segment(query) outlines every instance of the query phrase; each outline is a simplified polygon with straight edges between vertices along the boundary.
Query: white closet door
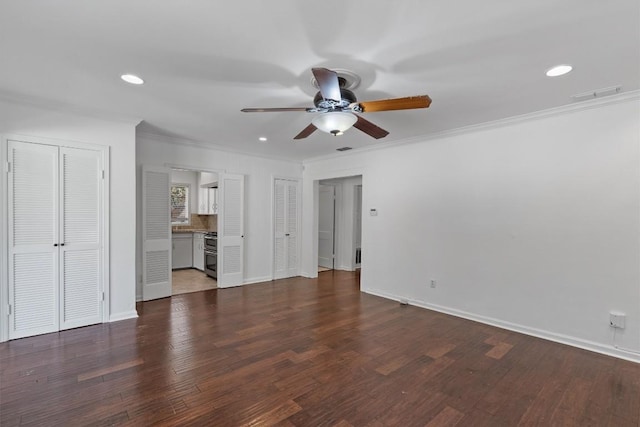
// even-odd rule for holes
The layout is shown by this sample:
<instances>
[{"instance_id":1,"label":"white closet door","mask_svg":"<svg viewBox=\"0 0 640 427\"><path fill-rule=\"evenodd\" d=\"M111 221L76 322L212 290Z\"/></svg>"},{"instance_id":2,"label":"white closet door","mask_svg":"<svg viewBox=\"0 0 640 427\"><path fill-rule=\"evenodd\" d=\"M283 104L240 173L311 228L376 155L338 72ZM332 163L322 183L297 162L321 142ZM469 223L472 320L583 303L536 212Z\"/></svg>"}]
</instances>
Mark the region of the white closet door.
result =
<instances>
[{"instance_id":1,"label":"white closet door","mask_svg":"<svg viewBox=\"0 0 640 427\"><path fill-rule=\"evenodd\" d=\"M144 301L171 296L171 242L170 191L171 180L170 170L166 168L147 166L143 166L142 190L143 204L142 210L143 244L143 280L142 295Z\"/></svg>"},{"instance_id":2,"label":"white closet door","mask_svg":"<svg viewBox=\"0 0 640 427\"><path fill-rule=\"evenodd\" d=\"M59 328L58 275L58 211L58 147L14 141L8 141L8 157L10 164L10 172L8 176L9 256L9 284L10 320L9 337L11 339L57 331Z\"/></svg>"},{"instance_id":3,"label":"white closet door","mask_svg":"<svg viewBox=\"0 0 640 427\"><path fill-rule=\"evenodd\" d=\"M277 279L296 276L298 273L298 186L296 181L276 179L274 185L274 278Z\"/></svg>"},{"instance_id":4,"label":"white closet door","mask_svg":"<svg viewBox=\"0 0 640 427\"><path fill-rule=\"evenodd\" d=\"M60 152L60 197L59 202L61 207L60 230L60 300L61 304L60 319L60 329L74 328L102 322L102 291L101 250L102 198L101 189L102 155L100 151L61 147Z\"/></svg>"},{"instance_id":5,"label":"white closet door","mask_svg":"<svg viewBox=\"0 0 640 427\"><path fill-rule=\"evenodd\" d=\"M235 286L243 284L244 220L244 175L220 174L219 179L218 200L220 204L218 214L218 270L217 281L218 287L224 287Z\"/></svg>"}]
</instances>

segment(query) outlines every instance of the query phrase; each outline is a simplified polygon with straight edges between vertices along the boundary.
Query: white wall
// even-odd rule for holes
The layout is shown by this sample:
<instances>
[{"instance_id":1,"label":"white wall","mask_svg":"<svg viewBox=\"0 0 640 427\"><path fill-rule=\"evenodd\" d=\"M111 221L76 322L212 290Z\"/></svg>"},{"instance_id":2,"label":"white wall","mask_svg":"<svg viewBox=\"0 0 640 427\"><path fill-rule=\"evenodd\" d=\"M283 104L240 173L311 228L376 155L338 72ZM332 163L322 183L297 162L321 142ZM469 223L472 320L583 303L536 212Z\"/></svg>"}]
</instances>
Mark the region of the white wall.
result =
<instances>
[{"instance_id":1,"label":"white wall","mask_svg":"<svg viewBox=\"0 0 640 427\"><path fill-rule=\"evenodd\" d=\"M138 121L124 122L110 121L0 100L0 132L3 136L14 135L80 142L110 147L110 232L110 278L109 291L110 295L109 308L110 320L117 320L137 316L135 309L135 237L136 199L135 176L135 127ZM4 231L6 229L6 208L3 204L0 209ZM2 173L0 179L1 189L6 187L6 174ZM0 309L0 319L5 319L4 303ZM7 154L4 140L1 152Z\"/></svg>"},{"instance_id":2,"label":"white wall","mask_svg":"<svg viewBox=\"0 0 640 427\"><path fill-rule=\"evenodd\" d=\"M612 344L613 330L607 325L611 309L627 313L627 329L617 332L617 344L640 352L640 104L637 93L596 103L584 104L565 111L556 111L414 143L306 162L304 175L303 268L309 273L315 260L313 235L316 224L313 208L317 200L311 180L351 175L351 169L363 169L363 235L362 290L395 299L405 298L414 304L599 351L640 361L639 355L616 350ZM370 208L378 208L379 216L367 215ZM430 278L438 281L435 290L429 287Z\"/></svg>"},{"instance_id":3,"label":"white wall","mask_svg":"<svg viewBox=\"0 0 640 427\"><path fill-rule=\"evenodd\" d=\"M197 172L191 171L171 170L171 182L181 184L189 184L190 188L189 193L189 210L190 214L198 213L198 196L199 194L197 180Z\"/></svg>"},{"instance_id":4,"label":"white wall","mask_svg":"<svg viewBox=\"0 0 640 427\"><path fill-rule=\"evenodd\" d=\"M137 138L138 168L138 187L140 187L141 169L142 164L161 166L169 164L181 166L196 170L211 170L245 175L245 219L244 282L248 283L271 280L273 275L272 254L272 176L300 179L302 175L302 163L270 159L184 144L178 141L140 133ZM140 279L141 252L137 251L138 278ZM141 248L141 236L138 234L138 244ZM137 289L140 296L140 282Z\"/></svg>"}]
</instances>

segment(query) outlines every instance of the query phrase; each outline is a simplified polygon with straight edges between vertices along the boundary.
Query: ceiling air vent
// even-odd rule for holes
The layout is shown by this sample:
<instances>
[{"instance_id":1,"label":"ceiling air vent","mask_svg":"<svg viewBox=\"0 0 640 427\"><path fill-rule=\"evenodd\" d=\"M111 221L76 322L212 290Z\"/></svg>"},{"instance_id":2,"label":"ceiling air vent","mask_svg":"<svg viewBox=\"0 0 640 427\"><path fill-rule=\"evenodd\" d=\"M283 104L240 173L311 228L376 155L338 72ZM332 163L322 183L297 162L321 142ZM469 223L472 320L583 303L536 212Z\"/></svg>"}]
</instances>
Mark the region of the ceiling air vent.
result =
<instances>
[{"instance_id":1,"label":"ceiling air vent","mask_svg":"<svg viewBox=\"0 0 640 427\"><path fill-rule=\"evenodd\" d=\"M621 92L622 88L621 86L613 86L615 87L610 87L598 89L577 94L570 96L575 101L582 101L616 94Z\"/></svg>"},{"instance_id":2,"label":"ceiling air vent","mask_svg":"<svg viewBox=\"0 0 640 427\"><path fill-rule=\"evenodd\" d=\"M352 149L352 147L342 147L335 150L339 151L347 151Z\"/></svg>"}]
</instances>

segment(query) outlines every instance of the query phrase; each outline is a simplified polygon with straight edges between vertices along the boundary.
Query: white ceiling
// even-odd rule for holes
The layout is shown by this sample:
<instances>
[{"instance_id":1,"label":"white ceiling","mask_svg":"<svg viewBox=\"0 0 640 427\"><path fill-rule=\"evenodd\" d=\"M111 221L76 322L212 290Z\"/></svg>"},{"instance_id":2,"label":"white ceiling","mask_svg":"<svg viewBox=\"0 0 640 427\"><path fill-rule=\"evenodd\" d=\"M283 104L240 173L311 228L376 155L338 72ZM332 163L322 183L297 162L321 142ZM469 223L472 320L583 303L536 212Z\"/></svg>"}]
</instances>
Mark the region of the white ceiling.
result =
<instances>
[{"instance_id":1,"label":"white ceiling","mask_svg":"<svg viewBox=\"0 0 640 427\"><path fill-rule=\"evenodd\" d=\"M340 146L362 147L384 144L572 103L570 95L620 84L625 92L640 89L640 2L636 0L550 0L520 1L494 0L412 0L408 1L364 0L310 2L297 0L246 1L70 0L6 0L0 3L0 96L112 117L143 118L140 131L170 135L256 154L299 160L332 153ZM338 138L318 131L302 142L291 139L312 121L312 114L300 112L276 113L240 113L242 107L312 107L311 67L350 69L363 79L355 92L360 101L428 94L434 100L430 109L369 113L365 117L391 133L378 141L353 128ZM552 80L543 74L549 67L563 63L573 64L574 72ZM134 73L146 79L143 86L131 86L118 79L122 73ZM258 143L259 136L268 136L268 143Z\"/></svg>"}]
</instances>

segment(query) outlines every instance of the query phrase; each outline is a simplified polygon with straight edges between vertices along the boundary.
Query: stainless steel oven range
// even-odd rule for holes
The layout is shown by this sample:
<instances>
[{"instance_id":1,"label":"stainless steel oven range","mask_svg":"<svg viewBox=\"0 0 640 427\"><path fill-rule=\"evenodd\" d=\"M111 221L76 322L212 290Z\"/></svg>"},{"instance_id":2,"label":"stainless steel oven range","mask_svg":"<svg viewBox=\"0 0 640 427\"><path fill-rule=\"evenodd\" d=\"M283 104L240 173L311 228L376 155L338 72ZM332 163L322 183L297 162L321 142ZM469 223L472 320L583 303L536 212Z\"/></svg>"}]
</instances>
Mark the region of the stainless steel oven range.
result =
<instances>
[{"instance_id":1,"label":"stainless steel oven range","mask_svg":"<svg viewBox=\"0 0 640 427\"><path fill-rule=\"evenodd\" d=\"M207 232L204 237L204 270L207 275L217 280L217 232Z\"/></svg>"}]
</instances>

